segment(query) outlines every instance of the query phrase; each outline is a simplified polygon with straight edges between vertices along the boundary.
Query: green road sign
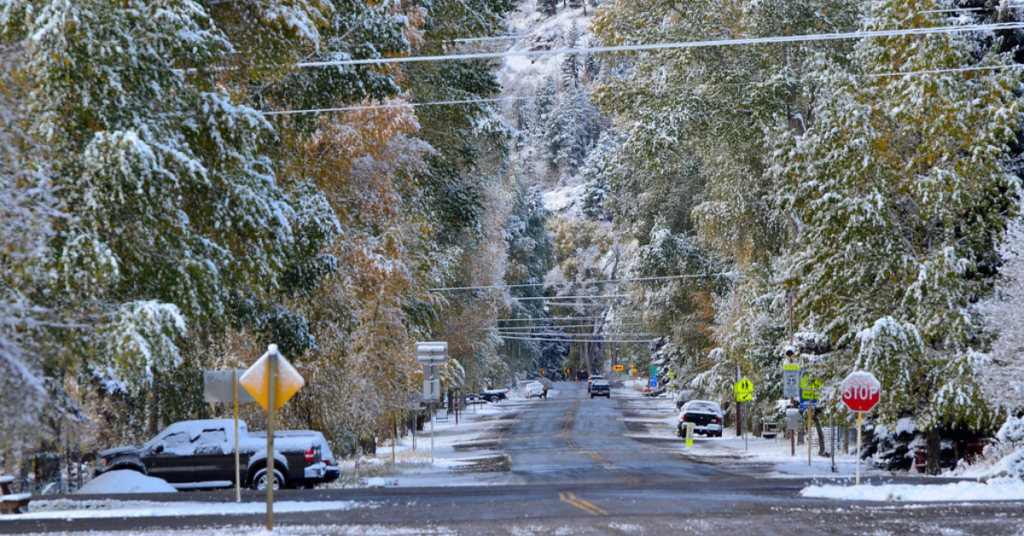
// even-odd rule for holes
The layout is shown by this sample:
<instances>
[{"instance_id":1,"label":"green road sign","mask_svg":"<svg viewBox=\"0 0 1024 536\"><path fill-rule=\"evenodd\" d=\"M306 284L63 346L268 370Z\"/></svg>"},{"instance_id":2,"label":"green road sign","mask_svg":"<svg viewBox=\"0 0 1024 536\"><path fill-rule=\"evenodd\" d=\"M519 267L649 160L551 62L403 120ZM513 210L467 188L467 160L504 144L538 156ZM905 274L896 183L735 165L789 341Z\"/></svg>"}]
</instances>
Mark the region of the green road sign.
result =
<instances>
[{"instance_id":1,"label":"green road sign","mask_svg":"<svg viewBox=\"0 0 1024 536\"><path fill-rule=\"evenodd\" d=\"M800 377L800 392L801 399L817 401L818 399L818 392L822 385L822 380L818 379L812 380L805 374Z\"/></svg>"},{"instance_id":2,"label":"green road sign","mask_svg":"<svg viewBox=\"0 0 1024 536\"><path fill-rule=\"evenodd\" d=\"M736 396L736 400L739 402L748 401L752 400L754 388L754 383L745 377L734 384L734 392Z\"/></svg>"}]
</instances>

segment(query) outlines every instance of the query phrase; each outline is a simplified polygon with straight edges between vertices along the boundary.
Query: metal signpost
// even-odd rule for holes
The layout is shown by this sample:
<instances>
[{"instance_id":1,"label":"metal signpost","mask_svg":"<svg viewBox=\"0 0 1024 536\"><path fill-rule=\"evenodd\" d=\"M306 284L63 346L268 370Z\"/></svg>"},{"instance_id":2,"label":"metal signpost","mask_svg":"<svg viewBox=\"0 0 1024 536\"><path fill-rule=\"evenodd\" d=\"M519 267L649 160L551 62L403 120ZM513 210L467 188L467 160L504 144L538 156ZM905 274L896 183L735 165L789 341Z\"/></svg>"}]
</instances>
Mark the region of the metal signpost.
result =
<instances>
[{"instance_id":1,"label":"metal signpost","mask_svg":"<svg viewBox=\"0 0 1024 536\"><path fill-rule=\"evenodd\" d=\"M267 412L267 458L266 475L267 509L266 518L267 530L273 530L273 493L276 480L274 465L274 417L277 410L305 385L305 381L293 366L279 354L277 344L270 344L267 352L242 375L239 382Z\"/></svg>"},{"instance_id":2,"label":"metal signpost","mask_svg":"<svg viewBox=\"0 0 1024 536\"><path fill-rule=\"evenodd\" d=\"M429 402L431 425L431 462L434 463L434 406L440 393L439 365L448 361L448 342L416 342L415 346L416 350L416 361L424 365L423 399Z\"/></svg>"},{"instance_id":3,"label":"metal signpost","mask_svg":"<svg viewBox=\"0 0 1024 536\"><path fill-rule=\"evenodd\" d=\"M818 393L822 384L822 380L811 380L806 374L801 374L800 381L800 387L801 409L807 409L807 432L808 458L808 466L810 467L812 463L812 446L813 442L812 425L813 408L814 404L818 399Z\"/></svg>"},{"instance_id":4,"label":"metal signpost","mask_svg":"<svg viewBox=\"0 0 1024 536\"><path fill-rule=\"evenodd\" d=\"M856 474L856 485L860 484L860 465L862 442L862 414L874 408L880 400L881 387L880 382L869 372L852 372L841 384L842 399L849 409L857 413L857 454L858 460Z\"/></svg>"},{"instance_id":5,"label":"metal signpost","mask_svg":"<svg viewBox=\"0 0 1024 536\"><path fill-rule=\"evenodd\" d=\"M741 418L740 404L752 400L753 397L754 385L748 378L744 377L734 384L734 393L738 404L737 413L737 418L739 422ZM747 439L746 429L740 424L743 434L745 445L745 450L748 450Z\"/></svg>"},{"instance_id":6,"label":"metal signpost","mask_svg":"<svg viewBox=\"0 0 1024 536\"><path fill-rule=\"evenodd\" d=\"M257 401L245 390L239 391L239 376L246 371L231 370L229 371L204 371L204 399L211 403L233 403L234 409L235 482L236 492L236 502L240 502L240 470L238 429L239 415L239 402L253 402Z\"/></svg>"}]
</instances>

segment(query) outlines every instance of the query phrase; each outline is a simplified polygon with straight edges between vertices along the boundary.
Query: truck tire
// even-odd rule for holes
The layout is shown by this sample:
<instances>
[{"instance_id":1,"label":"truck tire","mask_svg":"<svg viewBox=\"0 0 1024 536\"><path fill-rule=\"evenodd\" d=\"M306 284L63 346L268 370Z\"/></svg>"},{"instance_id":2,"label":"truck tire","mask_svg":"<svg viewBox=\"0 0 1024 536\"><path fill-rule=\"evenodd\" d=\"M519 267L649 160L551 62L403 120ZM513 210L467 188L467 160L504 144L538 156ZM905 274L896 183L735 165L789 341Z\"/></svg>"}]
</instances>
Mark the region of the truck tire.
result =
<instances>
[{"instance_id":1,"label":"truck tire","mask_svg":"<svg viewBox=\"0 0 1024 536\"><path fill-rule=\"evenodd\" d=\"M257 471L251 482L251 488L255 490L265 491L268 480L267 475L267 469L264 467ZM273 484L274 490L284 489L286 484L285 478L281 472L276 469L274 471Z\"/></svg>"}]
</instances>

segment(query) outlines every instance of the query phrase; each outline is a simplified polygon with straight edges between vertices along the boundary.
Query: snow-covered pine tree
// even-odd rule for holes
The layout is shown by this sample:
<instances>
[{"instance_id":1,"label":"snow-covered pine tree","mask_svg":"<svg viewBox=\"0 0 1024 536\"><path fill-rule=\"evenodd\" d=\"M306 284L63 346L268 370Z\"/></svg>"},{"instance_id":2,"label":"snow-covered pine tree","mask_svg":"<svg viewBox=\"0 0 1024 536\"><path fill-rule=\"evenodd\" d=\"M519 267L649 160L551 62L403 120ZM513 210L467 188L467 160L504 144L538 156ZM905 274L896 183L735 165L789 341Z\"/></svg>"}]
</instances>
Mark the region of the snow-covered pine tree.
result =
<instances>
[{"instance_id":1,"label":"snow-covered pine tree","mask_svg":"<svg viewBox=\"0 0 1024 536\"><path fill-rule=\"evenodd\" d=\"M984 390L989 400L998 407L1012 414L1020 414L1024 409L1024 218L1019 217L1009 223L1004 240L999 249L1001 263L999 267L999 279L994 297L977 305L987 328L995 337L990 350L990 361L984 364L982 375Z\"/></svg>"},{"instance_id":2,"label":"snow-covered pine tree","mask_svg":"<svg viewBox=\"0 0 1024 536\"><path fill-rule=\"evenodd\" d=\"M553 16L557 14L557 8L558 0L536 0L536 10L549 16Z\"/></svg>"},{"instance_id":3,"label":"snow-covered pine tree","mask_svg":"<svg viewBox=\"0 0 1024 536\"><path fill-rule=\"evenodd\" d=\"M923 358L917 359L907 352L886 356L892 366L878 367L879 380L889 389L922 371L928 375L900 409L914 416L921 430L992 429L993 415L980 391L977 350L979 324L969 306L992 290L998 236L1018 208L1013 198L1016 179L1005 170L1010 144L1019 125L1018 72L998 68L1009 63L1009 56L983 48L983 36L964 34L932 34L924 36L865 39L858 43L848 65L822 59L817 70L823 82L814 91L815 113L806 135L780 131L776 143L773 174L779 181L785 210L799 228L799 238L787 262L798 305L798 318L819 317L823 330L841 347L852 344L858 333L889 317L887 325L902 325L893 340L915 331L923 342ZM936 11L946 4L922 0L873 3L868 20L870 29L937 26L943 23ZM831 381L837 382L857 364L839 352ZM942 70L964 67L985 67L948 75Z\"/></svg>"},{"instance_id":4,"label":"snow-covered pine tree","mask_svg":"<svg viewBox=\"0 0 1024 536\"><path fill-rule=\"evenodd\" d=\"M66 201L68 216L60 222L51 244L57 256L48 306L59 309L85 302L96 308L96 336L79 338L70 353L82 357L90 369L121 379L132 397L149 391L154 376L174 369L182 362L181 346L186 326L215 330L232 320L231 295L238 293L259 297L273 296L294 246L295 227L301 223L288 195L277 183L274 163L263 154L273 131L263 116L220 85L216 67L232 47L206 12L189 3L156 4L140 1L85 0L68 4L27 1L5 2L0 19L4 41L25 51L17 61L24 90L18 104L26 120L28 134L51 149L54 181Z\"/></svg>"},{"instance_id":5,"label":"snow-covered pine tree","mask_svg":"<svg viewBox=\"0 0 1024 536\"><path fill-rule=\"evenodd\" d=\"M17 97L17 85L12 83L13 50L0 51L0 134L0 409L0 448L15 461L25 448L35 446L45 433L40 425L39 416L51 403L43 376L53 369L53 357L58 348L48 331L58 325L75 320L74 311L56 311L45 308L43 292L49 281L48 269L55 261L50 243L56 231L54 223L65 217L57 189L48 176L47 155L18 128L24 119L18 116L11 97Z\"/></svg>"},{"instance_id":6,"label":"snow-covered pine tree","mask_svg":"<svg viewBox=\"0 0 1024 536\"><path fill-rule=\"evenodd\" d=\"M562 86L564 91L571 91L580 87L583 67L579 54L573 53L569 53L564 56L561 65L561 74ZM580 31L574 18L565 32L564 40L566 49L574 49L578 47L580 42Z\"/></svg>"}]
</instances>

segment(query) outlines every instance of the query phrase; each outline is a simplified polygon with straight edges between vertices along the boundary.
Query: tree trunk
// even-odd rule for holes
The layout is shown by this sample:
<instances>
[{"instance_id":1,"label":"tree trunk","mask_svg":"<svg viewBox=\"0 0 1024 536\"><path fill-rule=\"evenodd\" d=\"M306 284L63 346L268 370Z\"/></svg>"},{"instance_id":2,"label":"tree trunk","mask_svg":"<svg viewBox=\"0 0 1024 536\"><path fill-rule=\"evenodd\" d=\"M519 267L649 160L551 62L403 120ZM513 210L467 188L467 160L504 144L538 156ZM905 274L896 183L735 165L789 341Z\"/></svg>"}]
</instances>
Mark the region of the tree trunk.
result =
<instances>
[{"instance_id":1,"label":"tree trunk","mask_svg":"<svg viewBox=\"0 0 1024 536\"><path fill-rule=\"evenodd\" d=\"M825 447L825 440L822 425L821 425L819 412L816 409L813 413L813 419L814 425L816 429L819 441L819 451L818 455L823 457L827 455Z\"/></svg>"},{"instance_id":2,"label":"tree trunk","mask_svg":"<svg viewBox=\"0 0 1024 536\"><path fill-rule=\"evenodd\" d=\"M926 472L930 475L939 475L941 467L941 437L938 430L934 429L928 431L926 435L926 453L927 457L926 464Z\"/></svg>"}]
</instances>

